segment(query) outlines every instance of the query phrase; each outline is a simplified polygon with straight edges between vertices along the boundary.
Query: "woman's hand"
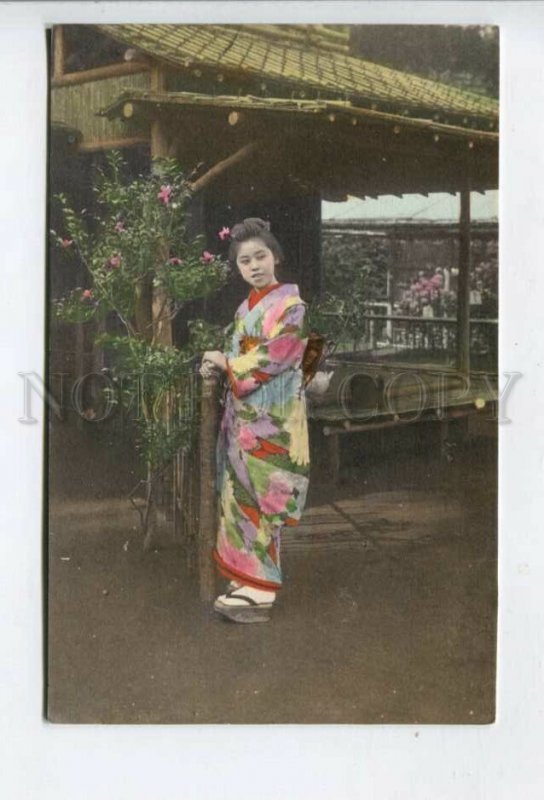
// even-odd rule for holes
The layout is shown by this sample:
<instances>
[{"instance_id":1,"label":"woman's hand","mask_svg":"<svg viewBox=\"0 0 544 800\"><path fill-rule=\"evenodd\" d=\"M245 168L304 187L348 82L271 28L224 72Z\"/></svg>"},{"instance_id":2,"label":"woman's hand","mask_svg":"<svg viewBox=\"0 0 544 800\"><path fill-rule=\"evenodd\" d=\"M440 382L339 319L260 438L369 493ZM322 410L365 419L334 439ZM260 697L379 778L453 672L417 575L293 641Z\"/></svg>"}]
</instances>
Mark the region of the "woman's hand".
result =
<instances>
[{"instance_id":1,"label":"woman's hand","mask_svg":"<svg viewBox=\"0 0 544 800\"><path fill-rule=\"evenodd\" d=\"M206 351L203 356L202 363L200 370L201 375L206 378L211 377L218 371L226 371L227 367L227 361L225 355L219 351Z\"/></svg>"}]
</instances>

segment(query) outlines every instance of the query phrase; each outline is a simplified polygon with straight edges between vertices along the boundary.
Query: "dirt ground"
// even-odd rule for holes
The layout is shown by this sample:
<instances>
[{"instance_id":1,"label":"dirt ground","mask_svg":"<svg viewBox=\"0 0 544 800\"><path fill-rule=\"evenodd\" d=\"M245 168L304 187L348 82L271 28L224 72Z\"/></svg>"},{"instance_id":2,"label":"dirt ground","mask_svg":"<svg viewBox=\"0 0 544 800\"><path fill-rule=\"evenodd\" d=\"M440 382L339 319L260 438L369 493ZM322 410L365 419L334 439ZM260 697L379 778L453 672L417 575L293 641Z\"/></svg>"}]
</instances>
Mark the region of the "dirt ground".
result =
<instances>
[{"instance_id":1,"label":"dirt ground","mask_svg":"<svg viewBox=\"0 0 544 800\"><path fill-rule=\"evenodd\" d=\"M70 477L72 491L61 492L61 479L52 479L49 545L48 718L53 721L87 723L486 723L494 720L497 566L495 440L479 437L455 445L445 459L432 447L417 456L390 437L393 456L382 451L346 457L342 485L333 488L327 480L313 481L309 509L327 502L380 497L381 506L405 493L413 529L417 529L423 495L436 510L436 520L425 520L425 535L389 540L370 535L366 542L341 547L285 549L283 556L285 583L269 624L238 625L224 621L198 600L198 588L179 547L144 553L135 514L102 489L95 491L80 463L65 456L59 470ZM443 495L457 508L455 518L441 512ZM411 493L418 496L418 503L409 506ZM53 459L61 460L62 450L53 451Z\"/></svg>"}]
</instances>

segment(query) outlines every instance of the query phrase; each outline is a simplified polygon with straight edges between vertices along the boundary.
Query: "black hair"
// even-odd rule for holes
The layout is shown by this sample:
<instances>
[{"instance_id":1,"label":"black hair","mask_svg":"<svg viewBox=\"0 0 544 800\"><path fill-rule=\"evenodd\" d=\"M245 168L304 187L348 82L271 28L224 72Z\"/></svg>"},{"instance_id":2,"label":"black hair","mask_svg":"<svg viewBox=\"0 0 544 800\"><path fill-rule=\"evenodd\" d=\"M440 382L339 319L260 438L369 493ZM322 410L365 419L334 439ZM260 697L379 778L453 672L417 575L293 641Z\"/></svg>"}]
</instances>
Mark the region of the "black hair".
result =
<instances>
[{"instance_id":1,"label":"black hair","mask_svg":"<svg viewBox=\"0 0 544 800\"><path fill-rule=\"evenodd\" d=\"M284 264L284 254L281 246L274 235L270 232L270 223L258 218L246 218L242 222L235 224L230 233L231 240L228 253L228 259L231 265L235 267L238 252L241 244L251 239L258 238L270 249L279 267Z\"/></svg>"}]
</instances>

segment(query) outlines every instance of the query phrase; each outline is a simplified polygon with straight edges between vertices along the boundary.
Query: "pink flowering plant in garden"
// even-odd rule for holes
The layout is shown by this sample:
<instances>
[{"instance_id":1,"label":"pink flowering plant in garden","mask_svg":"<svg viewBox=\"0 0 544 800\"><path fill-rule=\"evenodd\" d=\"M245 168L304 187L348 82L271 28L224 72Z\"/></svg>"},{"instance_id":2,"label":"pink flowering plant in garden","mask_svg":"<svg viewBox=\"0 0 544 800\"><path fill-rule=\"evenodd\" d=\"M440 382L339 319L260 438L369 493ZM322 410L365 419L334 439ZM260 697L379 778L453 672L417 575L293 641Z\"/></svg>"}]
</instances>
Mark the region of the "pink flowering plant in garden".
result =
<instances>
[{"instance_id":1,"label":"pink flowering plant in garden","mask_svg":"<svg viewBox=\"0 0 544 800\"><path fill-rule=\"evenodd\" d=\"M170 323L190 302L211 296L223 286L229 269L224 258L208 250L203 237L189 235L188 215L191 190L177 164L171 160L155 161L151 174L127 178L125 165L119 153L110 153L105 169L99 172L94 188L97 212L74 211L65 195L55 197L62 207L63 231L51 231L52 238L63 256L85 267L86 284L75 288L66 296L53 302L58 319L71 322L89 322L94 319L109 320L116 315L124 334L102 334L96 342L114 352L113 376L123 390L109 397L109 402L129 404L133 399L137 383L142 413L137 421L139 428L139 448L151 473L167 464L180 447L189 442L194 425L194 414L182 412L193 402L188 395L189 375L200 351L223 346L223 330L199 319L189 322L190 340L181 348L162 343L161 323Z\"/></svg>"},{"instance_id":2,"label":"pink flowering plant in garden","mask_svg":"<svg viewBox=\"0 0 544 800\"><path fill-rule=\"evenodd\" d=\"M138 326L138 306L143 294L150 286L163 289L168 298L164 310L165 318L173 319L188 302L213 294L224 284L226 277L226 263L219 255L208 252L204 237L187 235L187 214L191 191L182 173L172 160L155 161L156 171L151 175L123 181L123 162L118 152L109 155L107 170L100 172L95 191L99 213L93 218L84 211L75 213L64 194L56 197L62 205L65 229L62 234L52 233L54 239L67 256L79 259L87 269L90 285L75 289L69 296L56 302L57 314L64 320L83 321L114 311L123 323L129 336L138 336L153 340L153 331ZM88 288L93 290L93 303L82 303L83 291Z\"/></svg>"}]
</instances>

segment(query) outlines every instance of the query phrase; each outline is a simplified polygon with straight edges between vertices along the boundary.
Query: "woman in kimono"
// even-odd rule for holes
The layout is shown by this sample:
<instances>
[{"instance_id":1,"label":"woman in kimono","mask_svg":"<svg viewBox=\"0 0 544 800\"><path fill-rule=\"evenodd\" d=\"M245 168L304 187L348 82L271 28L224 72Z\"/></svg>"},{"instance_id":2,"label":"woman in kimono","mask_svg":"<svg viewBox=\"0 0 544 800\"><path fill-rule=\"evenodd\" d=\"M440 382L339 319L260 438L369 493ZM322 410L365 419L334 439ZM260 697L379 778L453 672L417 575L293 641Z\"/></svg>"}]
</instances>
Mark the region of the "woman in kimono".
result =
<instances>
[{"instance_id":1,"label":"woman in kimono","mask_svg":"<svg viewBox=\"0 0 544 800\"><path fill-rule=\"evenodd\" d=\"M280 559L280 541L282 528L297 524L302 514L308 489L309 453L302 362L307 340L304 327L305 307L296 285L277 282L276 272L283 262L283 251L266 223L259 219L248 219L232 228L229 258L252 289L235 314L232 342L228 352L209 351L204 354L201 371L205 377L218 369L226 373L227 387L225 406L218 440L218 484L220 491L220 521L214 557L221 575L230 580L226 593L216 599L214 607L219 613L237 622L266 622L282 582Z\"/></svg>"}]
</instances>

